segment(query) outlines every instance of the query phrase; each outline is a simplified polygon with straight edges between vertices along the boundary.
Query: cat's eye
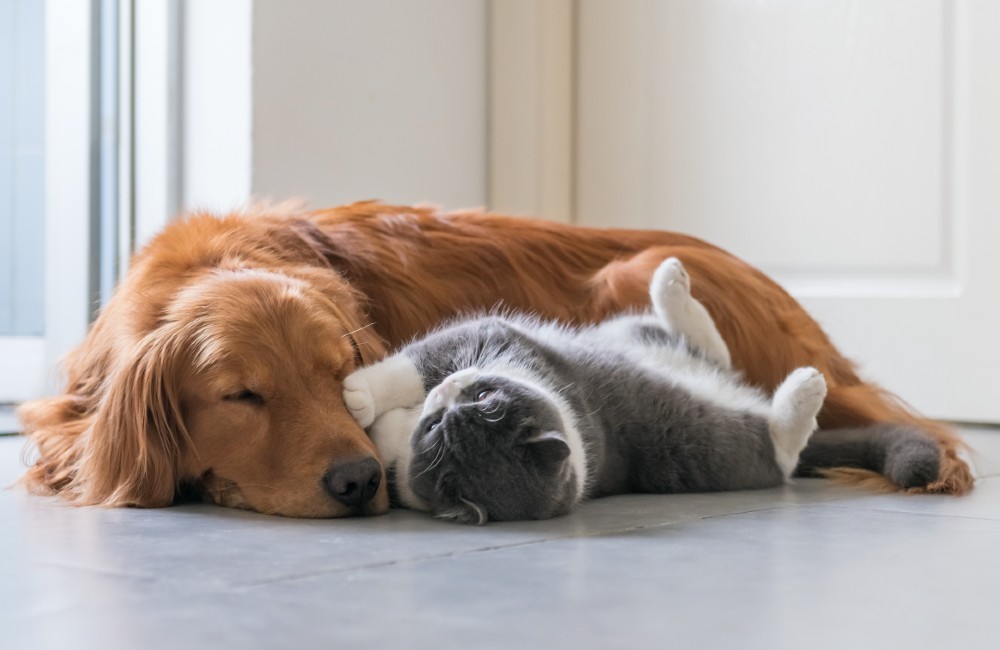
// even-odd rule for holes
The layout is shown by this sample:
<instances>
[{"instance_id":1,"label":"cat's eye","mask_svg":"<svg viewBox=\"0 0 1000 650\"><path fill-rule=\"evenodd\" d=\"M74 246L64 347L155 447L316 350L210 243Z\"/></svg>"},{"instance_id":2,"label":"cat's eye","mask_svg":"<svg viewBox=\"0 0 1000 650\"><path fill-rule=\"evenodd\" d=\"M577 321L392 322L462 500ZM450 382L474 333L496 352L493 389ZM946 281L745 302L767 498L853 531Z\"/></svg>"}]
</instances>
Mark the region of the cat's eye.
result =
<instances>
[{"instance_id":1,"label":"cat's eye","mask_svg":"<svg viewBox=\"0 0 1000 650\"><path fill-rule=\"evenodd\" d=\"M243 389L223 396L223 401L233 402L237 402L255 406L262 406L265 402L264 397L260 394L249 389Z\"/></svg>"},{"instance_id":2,"label":"cat's eye","mask_svg":"<svg viewBox=\"0 0 1000 650\"><path fill-rule=\"evenodd\" d=\"M438 419L433 421L428 425L427 430L429 432L434 430L440 425L441 421L442 420Z\"/></svg>"},{"instance_id":3,"label":"cat's eye","mask_svg":"<svg viewBox=\"0 0 1000 650\"><path fill-rule=\"evenodd\" d=\"M476 401L482 401L493 395L495 393L495 389L483 389L478 393L476 397Z\"/></svg>"}]
</instances>

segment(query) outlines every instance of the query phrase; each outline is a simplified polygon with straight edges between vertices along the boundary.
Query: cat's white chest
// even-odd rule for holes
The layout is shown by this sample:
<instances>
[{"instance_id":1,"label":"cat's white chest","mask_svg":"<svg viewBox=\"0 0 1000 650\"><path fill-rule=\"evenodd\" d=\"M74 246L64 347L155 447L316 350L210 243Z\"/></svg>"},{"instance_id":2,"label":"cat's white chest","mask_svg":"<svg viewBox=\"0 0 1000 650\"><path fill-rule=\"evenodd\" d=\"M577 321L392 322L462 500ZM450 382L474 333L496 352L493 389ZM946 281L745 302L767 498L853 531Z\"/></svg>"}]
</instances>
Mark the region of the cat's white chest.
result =
<instances>
[{"instance_id":1,"label":"cat's white chest","mask_svg":"<svg viewBox=\"0 0 1000 650\"><path fill-rule=\"evenodd\" d=\"M426 510L428 506L411 491L408 479L413 454L411 437L420 421L423 404L414 406L395 408L385 413L377 419L368 430L371 439L375 443L386 466L394 466L397 478L396 483L400 499L405 506L415 509Z\"/></svg>"}]
</instances>

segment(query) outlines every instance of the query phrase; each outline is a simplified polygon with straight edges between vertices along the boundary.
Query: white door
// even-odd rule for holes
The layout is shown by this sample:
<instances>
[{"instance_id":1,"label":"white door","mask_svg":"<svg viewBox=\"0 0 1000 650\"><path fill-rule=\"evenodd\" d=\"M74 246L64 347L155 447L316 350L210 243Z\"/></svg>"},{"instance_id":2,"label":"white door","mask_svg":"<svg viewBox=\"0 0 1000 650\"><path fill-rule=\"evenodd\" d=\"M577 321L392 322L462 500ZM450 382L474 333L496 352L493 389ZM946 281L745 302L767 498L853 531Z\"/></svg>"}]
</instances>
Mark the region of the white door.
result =
<instances>
[{"instance_id":1,"label":"white door","mask_svg":"<svg viewBox=\"0 0 1000 650\"><path fill-rule=\"evenodd\" d=\"M843 351L858 362L864 375L883 384L929 416L962 421L1000 422L1000 122L1000 3L989 0L828 0L808 3L797 0L684 0L664 2L581 0L578 5L576 221L583 224L673 229L701 236L756 264L781 282L817 317Z\"/></svg>"}]
</instances>

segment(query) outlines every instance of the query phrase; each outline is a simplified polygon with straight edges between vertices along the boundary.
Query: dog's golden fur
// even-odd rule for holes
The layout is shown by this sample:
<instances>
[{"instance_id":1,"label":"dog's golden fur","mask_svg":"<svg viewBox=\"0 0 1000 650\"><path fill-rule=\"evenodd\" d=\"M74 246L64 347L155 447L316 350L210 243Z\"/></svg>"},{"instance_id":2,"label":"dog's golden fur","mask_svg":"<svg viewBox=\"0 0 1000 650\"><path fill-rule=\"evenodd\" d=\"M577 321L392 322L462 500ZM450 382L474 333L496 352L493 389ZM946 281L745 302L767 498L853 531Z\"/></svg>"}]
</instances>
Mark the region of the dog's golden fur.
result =
<instances>
[{"instance_id":1,"label":"dog's golden fur","mask_svg":"<svg viewBox=\"0 0 1000 650\"><path fill-rule=\"evenodd\" d=\"M169 226L135 258L128 275L83 342L66 362L67 388L62 395L25 404L19 414L40 455L24 479L35 492L58 493L77 504L164 506L187 488L222 504L294 516L339 516L352 513L323 490L322 475L333 462L376 456L377 451L340 402L340 380L360 363L366 363L455 314L503 306L569 322L593 322L620 310L646 304L649 277L661 259L678 256L692 274L695 297L705 304L730 347L734 363L754 383L770 390L793 368L812 364L826 375L830 392L819 419L822 429L901 421L924 429L938 441L942 454L941 476L926 490L960 494L972 489L972 474L956 453L960 442L947 428L914 415L887 392L861 379L797 302L759 271L721 250L695 238L668 232L600 230L473 212L440 214L432 210L368 202L308 213L277 209L256 214L192 215ZM363 512L383 512L389 503L383 486ZM871 472L842 472L851 480L887 482Z\"/></svg>"}]
</instances>

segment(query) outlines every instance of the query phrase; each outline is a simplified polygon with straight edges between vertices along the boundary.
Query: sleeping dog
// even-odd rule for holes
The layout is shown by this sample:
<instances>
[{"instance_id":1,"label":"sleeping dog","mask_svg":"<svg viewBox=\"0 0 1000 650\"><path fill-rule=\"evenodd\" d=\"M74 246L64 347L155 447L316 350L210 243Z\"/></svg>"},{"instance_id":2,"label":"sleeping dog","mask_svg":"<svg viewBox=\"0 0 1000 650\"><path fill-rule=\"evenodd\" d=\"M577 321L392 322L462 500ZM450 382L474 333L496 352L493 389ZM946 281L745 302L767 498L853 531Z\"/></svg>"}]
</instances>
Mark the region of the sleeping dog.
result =
<instances>
[{"instance_id":1,"label":"sleeping dog","mask_svg":"<svg viewBox=\"0 0 1000 650\"><path fill-rule=\"evenodd\" d=\"M134 258L128 275L65 366L67 381L63 394L27 403L20 411L24 429L37 446L38 458L23 480L33 492L60 495L76 504L157 507L191 494L224 505L289 516L332 517L386 512L388 504L384 469L373 444L350 415L341 398L343 377L455 315L500 307L571 323L593 323L618 312L647 306L650 276L664 258L679 258L693 278L694 297L708 309L731 352L733 365L750 382L770 392L795 367L812 366L824 373L830 390L799 473L832 473L848 480L888 487L900 462L886 433L896 426L918 427L937 442L942 456L937 477L916 489L962 495L973 487L972 473L956 453L960 441L946 428L907 411L889 392L861 380L817 324L794 299L761 272L710 243L672 232L594 229L478 212L441 213L431 209L364 202L310 213L277 206L224 215L194 213L171 224Z\"/></svg>"}]
</instances>

